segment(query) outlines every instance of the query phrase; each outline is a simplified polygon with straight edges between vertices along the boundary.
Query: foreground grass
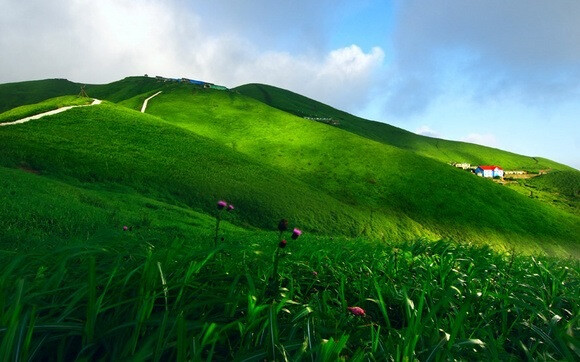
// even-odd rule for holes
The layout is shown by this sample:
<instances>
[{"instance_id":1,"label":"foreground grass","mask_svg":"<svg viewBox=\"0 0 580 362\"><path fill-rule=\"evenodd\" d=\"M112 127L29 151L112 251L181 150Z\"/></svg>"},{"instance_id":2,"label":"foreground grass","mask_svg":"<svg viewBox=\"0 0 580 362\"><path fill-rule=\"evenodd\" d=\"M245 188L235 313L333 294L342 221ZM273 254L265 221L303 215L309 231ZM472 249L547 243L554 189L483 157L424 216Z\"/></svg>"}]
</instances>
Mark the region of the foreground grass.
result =
<instances>
[{"instance_id":1,"label":"foreground grass","mask_svg":"<svg viewBox=\"0 0 580 362\"><path fill-rule=\"evenodd\" d=\"M139 230L119 231L102 240L91 239L61 248L15 253L5 249L0 255L0 359L201 360L409 360L473 359L482 360L538 359L574 360L579 357L580 308L579 261L498 254L487 248L464 246L442 241L434 243L421 241L392 245L361 239L352 240L327 238L305 235L296 240L290 240L281 257L278 282L272 281L272 257L276 248L277 233L271 232L251 232L226 228L224 239L215 250L209 233L202 230L190 240L150 240ZM360 306L367 312L364 317L348 313L348 306Z\"/></svg>"}]
</instances>

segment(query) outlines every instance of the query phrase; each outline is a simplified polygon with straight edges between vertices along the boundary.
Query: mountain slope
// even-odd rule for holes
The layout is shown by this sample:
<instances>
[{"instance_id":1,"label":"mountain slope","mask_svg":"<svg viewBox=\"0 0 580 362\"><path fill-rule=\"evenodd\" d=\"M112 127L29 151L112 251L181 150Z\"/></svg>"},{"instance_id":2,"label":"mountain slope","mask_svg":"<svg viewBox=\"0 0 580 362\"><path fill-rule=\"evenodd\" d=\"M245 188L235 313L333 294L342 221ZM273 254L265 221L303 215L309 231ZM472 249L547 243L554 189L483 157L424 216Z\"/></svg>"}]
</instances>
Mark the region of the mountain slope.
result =
<instances>
[{"instance_id":1,"label":"mountain slope","mask_svg":"<svg viewBox=\"0 0 580 362\"><path fill-rule=\"evenodd\" d=\"M291 174L315 188L367 213L369 221L378 216L388 217L388 224L371 222L369 227L378 235L391 231L409 229L401 220L410 219L435 235L463 240L492 241L510 242L524 239L547 246L555 239L566 240L573 244L577 242L578 228L574 217L497 185L490 181L478 178L439 162L393 146L373 141L331 126L299 118L264 105L244 96L229 92L221 92L183 87L158 95L149 106L148 111L174 124L217 141L257 161Z\"/></svg>"},{"instance_id":2,"label":"mountain slope","mask_svg":"<svg viewBox=\"0 0 580 362\"><path fill-rule=\"evenodd\" d=\"M79 108L49 117L41 122L31 122L20 125L4 127L0 130L0 141L3 145L3 151L0 155L0 165L11 168L19 168L81 187L90 187L95 184L120 192L126 189L161 201L189 207L200 212L213 213L216 200L223 198L234 203L240 212L232 216L239 224L264 228L272 228L282 216L310 230L331 234L339 222L344 234L358 235L364 227L363 213L330 197L293 177L256 162L216 142L173 126L157 118L110 104Z\"/></svg>"},{"instance_id":3,"label":"mountain slope","mask_svg":"<svg viewBox=\"0 0 580 362\"><path fill-rule=\"evenodd\" d=\"M457 162L466 162L474 165L483 164L495 164L500 165L505 169L536 171L543 169L570 169L570 167L542 158L524 156L488 147L463 142L451 141L423 136L383 123L366 120L338 110L319 102L284 89L262 84L248 84L233 89L238 92L256 99L278 109L291 113L300 117L321 118L334 121L333 124L337 127L368 138L414 152L446 163Z\"/></svg>"},{"instance_id":4,"label":"mountain slope","mask_svg":"<svg viewBox=\"0 0 580 362\"><path fill-rule=\"evenodd\" d=\"M0 166L26 170L76 187L104 189L121 194L125 192L210 214L214 212L215 199L224 198L238 206L230 221L248 227L273 228L279 218L286 217L308 231L350 236L365 235L384 240L408 240L423 236L431 239L450 238L460 241L486 243L505 249L515 246L521 250L557 253L576 253L580 233L578 217L483 179L478 178L429 157L332 126L298 117L237 93L204 89L198 86L173 83L164 84L148 78L134 77L100 87L101 98L109 97L132 108L153 91L164 90L150 102L146 115L111 103L68 111L45 120L0 129L0 141L3 145Z\"/></svg>"}]
</instances>

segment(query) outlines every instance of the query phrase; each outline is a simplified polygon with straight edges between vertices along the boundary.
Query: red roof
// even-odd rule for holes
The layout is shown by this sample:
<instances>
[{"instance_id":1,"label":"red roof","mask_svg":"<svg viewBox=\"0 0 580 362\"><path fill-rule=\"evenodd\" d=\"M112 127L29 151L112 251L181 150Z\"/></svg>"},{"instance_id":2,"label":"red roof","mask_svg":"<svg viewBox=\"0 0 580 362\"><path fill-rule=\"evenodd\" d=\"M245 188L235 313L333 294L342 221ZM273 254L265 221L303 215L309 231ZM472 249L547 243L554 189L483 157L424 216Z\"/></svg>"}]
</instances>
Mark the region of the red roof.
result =
<instances>
[{"instance_id":1,"label":"red roof","mask_svg":"<svg viewBox=\"0 0 580 362\"><path fill-rule=\"evenodd\" d=\"M493 165L488 165L490 166L480 166L478 167L484 170L494 170L496 168L500 170L504 170L501 167Z\"/></svg>"}]
</instances>

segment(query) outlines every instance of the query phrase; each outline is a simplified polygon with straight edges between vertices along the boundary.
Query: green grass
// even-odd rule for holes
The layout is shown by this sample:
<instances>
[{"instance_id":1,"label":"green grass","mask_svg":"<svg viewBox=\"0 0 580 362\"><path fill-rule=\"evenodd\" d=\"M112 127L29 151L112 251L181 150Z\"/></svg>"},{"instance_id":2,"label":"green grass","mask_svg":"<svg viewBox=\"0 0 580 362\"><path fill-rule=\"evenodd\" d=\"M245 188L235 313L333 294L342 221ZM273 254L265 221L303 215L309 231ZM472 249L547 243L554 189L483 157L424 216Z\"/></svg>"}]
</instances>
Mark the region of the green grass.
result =
<instances>
[{"instance_id":1,"label":"green grass","mask_svg":"<svg viewBox=\"0 0 580 362\"><path fill-rule=\"evenodd\" d=\"M84 97L72 96L61 96L30 105L22 106L17 107L3 113L0 113L0 123L12 122L21 119L67 106L71 106L86 105L92 103L93 99Z\"/></svg>"},{"instance_id":2,"label":"green grass","mask_svg":"<svg viewBox=\"0 0 580 362\"><path fill-rule=\"evenodd\" d=\"M210 249L211 238L193 237L188 240L151 241L132 231L118 233L107 239L91 239L60 248L17 253L6 251L1 254L0 311L0 356L3 360L48 358L58 360L90 359L121 360L369 360L506 360L539 359L572 360L578 358L579 306L579 262L515 255L499 255L487 248L478 248L446 242L417 242L385 245L364 239L348 240L307 235L289 242L281 257L279 278L272 279L272 258L277 242L276 233L236 231L217 249ZM348 306L360 306L367 312L363 318L347 312Z\"/></svg>"},{"instance_id":3,"label":"green grass","mask_svg":"<svg viewBox=\"0 0 580 362\"><path fill-rule=\"evenodd\" d=\"M24 166L20 169L12 169L0 167L0 201L3 206L0 210L1 249L24 251L51 249L89 240L96 240L116 238L120 235L123 226L130 226L133 233L144 239L151 240L189 240L201 235L209 237L213 218L204 213L196 212L187 207L149 198L128 187L112 184L86 183L70 180L66 182L38 174L28 166ZM200 233L200 229L209 231Z\"/></svg>"},{"instance_id":4,"label":"green grass","mask_svg":"<svg viewBox=\"0 0 580 362\"><path fill-rule=\"evenodd\" d=\"M580 197L580 172L574 171L557 171L524 180L525 184L543 190L557 193L577 199Z\"/></svg>"},{"instance_id":5,"label":"green grass","mask_svg":"<svg viewBox=\"0 0 580 362\"><path fill-rule=\"evenodd\" d=\"M571 170L570 167L542 158L524 156L484 146L417 135L411 132L379 122L370 121L354 116L298 94L276 87L260 84L248 84L233 89L240 93L254 98L271 106L301 117L320 117L338 121L337 127L373 140L411 151L446 163L459 162L467 162L473 165L488 164L499 165L507 170L517 170L538 171L544 169Z\"/></svg>"}]
</instances>

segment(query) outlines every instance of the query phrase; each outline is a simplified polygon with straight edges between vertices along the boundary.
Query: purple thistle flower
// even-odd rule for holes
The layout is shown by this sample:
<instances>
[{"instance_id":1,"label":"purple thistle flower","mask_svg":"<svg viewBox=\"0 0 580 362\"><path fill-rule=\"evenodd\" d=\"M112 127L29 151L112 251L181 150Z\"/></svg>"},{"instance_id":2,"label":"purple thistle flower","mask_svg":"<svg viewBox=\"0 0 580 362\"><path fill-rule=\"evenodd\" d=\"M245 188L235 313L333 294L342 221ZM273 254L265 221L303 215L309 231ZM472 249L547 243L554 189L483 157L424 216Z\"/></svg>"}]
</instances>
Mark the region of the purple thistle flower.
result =
<instances>
[{"instance_id":1,"label":"purple thistle flower","mask_svg":"<svg viewBox=\"0 0 580 362\"><path fill-rule=\"evenodd\" d=\"M234 206L230 204L229 204L227 208L228 213L229 211L233 211L234 210Z\"/></svg>"},{"instance_id":2,"label":"purple thistle flower","mask_svg":"<svg viewBox=\"0 0 580 362\"><path fill-rule=\"evenodd\" d=\"M366 313L365 313L364 309L361 308L357 306L353 307L347 307L347 308L353 315L358 316L365 316Z\"/></svg>"},{"instance_id":3,"label":"purple thistle flower","mask_svg":"<svg viewBox=\"0 0 580 362\"><path fill-rule=\"evenodd\" d=\"M217 206L218 210L222 210L223 209L227 206L227 202L226 201L220 200L219 202L218 200Z\"/></svg>"},{"instance_id":4,"label":"purple thistle flower","mask_svg":"<svg viewBox=\"0 0 580 362\"><path fill-rule=\"evenodd\" d=\"M291 238L292 236L292 239L296 240L302 233L302 231L296 228L294 228L293 232Z\"/></svg>"},{"instance_id":5,"label":"purple thistle flower","mask_svg":"<svg viewBox=\"0 0 580 362\"><path fill-rule=\"evenodd\" d=\"M285 248L287 244L287 241L286 240L282 240L281 242L280 240L279 247L281 248Z\"/></svg>"},{"instance_id":6,"label":"purple thistle flower","mask_svg":"<svg viewBox=\"0 0 580 362\"><path fill-rule=\"evenodd\" d=\"M127 226L123 226L123 230L126 231L128 230L128 227Z\"/></svg>"}]
</instances>

